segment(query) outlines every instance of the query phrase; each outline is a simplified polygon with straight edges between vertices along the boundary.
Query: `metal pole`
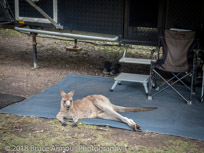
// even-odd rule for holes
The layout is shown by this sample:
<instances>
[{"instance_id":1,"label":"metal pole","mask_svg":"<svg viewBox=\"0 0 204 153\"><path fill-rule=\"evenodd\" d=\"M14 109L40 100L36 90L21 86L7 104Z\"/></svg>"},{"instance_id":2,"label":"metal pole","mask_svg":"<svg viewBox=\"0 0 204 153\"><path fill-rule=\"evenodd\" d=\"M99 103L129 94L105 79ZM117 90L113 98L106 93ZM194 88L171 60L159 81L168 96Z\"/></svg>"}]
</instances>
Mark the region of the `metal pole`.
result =
<instances>
[{"instance_id":1,"label":"metal pole","mask_svg":"<svg viewBox=\"0 0 204 153\"><path fill-rule=\"evenodd\" d=\"M36 33L32 33L32 38L33 52L33 58L34 66L33 64L35 70L37 67L37 45L36 38L37 34Z\"/></svg>"},{"instance_id":2,"label":"metal pole","mask_svg":"<svg viewBox=\"0 0 204 153\"><path fill-rule=\"evenodd\" d=\"M93 36L87 35L78 34L68 33L57 32L51 31L41 30L35 29L25 28L19 27L15 27L15 30L34 33L44 34L57 36L68 37L76 39L82 39L93 40L104 41L115 42L119 42L120 40L120 36L110 37Z\"/></svg>"},{"instance_id":3,"label":"metal pole","mask_svg":"<svg viewBox=\"0 0 204 153\"><path fill-rule=\"evenodd\" d=\"M74 48L75 48L79 47L77 45L77 39L74 39Z\"/></svg>"}]
</instances>

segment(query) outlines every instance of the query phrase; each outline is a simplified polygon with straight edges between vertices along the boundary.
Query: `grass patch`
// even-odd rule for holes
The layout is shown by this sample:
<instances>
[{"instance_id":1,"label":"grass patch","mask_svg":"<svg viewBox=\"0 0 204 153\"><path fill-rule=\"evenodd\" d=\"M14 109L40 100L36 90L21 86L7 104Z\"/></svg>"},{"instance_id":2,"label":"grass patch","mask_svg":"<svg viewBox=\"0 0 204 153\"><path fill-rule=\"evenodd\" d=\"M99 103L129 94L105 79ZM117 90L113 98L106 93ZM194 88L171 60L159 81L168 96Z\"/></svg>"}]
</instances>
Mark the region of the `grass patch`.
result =
<instances>
[{"instance_id":1,"label":"grass patch","mask_svg":"<svg viewBox=\"0 0 204 153\"><path fill-rule=\"evenodd\" d=\"M15 152L15 151L24 152L61 152L65 151L80 152L122 152L145 152L149 153L154 152L158 153L160 152L173 153L177 152L181 153L190 152L194 152L198 153L204 151L202 147L201 149L197 144L185 140L179 139L168 139L163 143L165 144L153 147L146 145L148 144L140 145L130 145L128 139L131 135L127 136L127 138L119 139L111 139L112 136L116 134L114 129L106 127L95 126L91 125L81 124L77 127L73 129L71 121L66 123L69 124L65 127L62 127L57 120L53 119L45 119L33 117L25 117L13 115L4 114L0 114L0 151L4 152L7 150Z\"/></svg>"},{"instance_id":2,"label":"grass patch","mask_svg":"<svg viewBox=\"0 0 204 153\"><path fill-rule=\"evenodd\" d=\"M22 34L15 30L11 29L2 29L4 28L0 29L1 33L0 31L1 34L5 34L13 36L21 36Z\"/></svg>"}]
</instances>

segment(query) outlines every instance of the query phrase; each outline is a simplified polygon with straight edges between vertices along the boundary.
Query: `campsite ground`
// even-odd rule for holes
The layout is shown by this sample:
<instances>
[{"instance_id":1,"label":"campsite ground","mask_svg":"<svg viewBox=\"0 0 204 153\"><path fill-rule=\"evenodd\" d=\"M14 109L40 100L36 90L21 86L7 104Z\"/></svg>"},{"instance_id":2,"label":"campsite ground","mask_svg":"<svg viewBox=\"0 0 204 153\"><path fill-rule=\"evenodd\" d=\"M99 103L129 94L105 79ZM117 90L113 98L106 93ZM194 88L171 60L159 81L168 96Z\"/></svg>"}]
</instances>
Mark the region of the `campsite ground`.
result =
<instances>
[{"instance_id":1,"label":"campsite ground","mask_svg":"<svg viewBox=\"0 0 204 153\"><path fill-rule=\"evenodd\" d=\"M190 139L173 136L147 132L136 132L113 128L79 124L77 128L72 128L70 122L67 127L62 127L57 120L32 117L27 117L5 114L0 114L0 152L7 152L6 149L12 152L32 152L63 152L70 150L74 152L98 152L97 149L105 150L111 149L118 153L122 148L122 152L204 152L204 142ZM73 73L109 77L113 76L106 76L102 73L104 61L110 61L115 64L122 55L124 48L122 47L99 46L94 44L79 42L79 46L83 48L81 52L72 52L64 50L66 46L72 46L74 42L68 41L60 41L52 39L37 38L38 48L38 69L32 69L32 41L30 36L24 35L11 30L0 29L0 93L22 96L27 98L33 95L40 93L60 80L68 74ZM149 66L123 64L121 71L149 74ZM139 56L148 57L150 48L142 46L131 46L129 55L134 56ZM107 148L100 148L96 146L102 146Z\"/></svg>"}]
</instances>

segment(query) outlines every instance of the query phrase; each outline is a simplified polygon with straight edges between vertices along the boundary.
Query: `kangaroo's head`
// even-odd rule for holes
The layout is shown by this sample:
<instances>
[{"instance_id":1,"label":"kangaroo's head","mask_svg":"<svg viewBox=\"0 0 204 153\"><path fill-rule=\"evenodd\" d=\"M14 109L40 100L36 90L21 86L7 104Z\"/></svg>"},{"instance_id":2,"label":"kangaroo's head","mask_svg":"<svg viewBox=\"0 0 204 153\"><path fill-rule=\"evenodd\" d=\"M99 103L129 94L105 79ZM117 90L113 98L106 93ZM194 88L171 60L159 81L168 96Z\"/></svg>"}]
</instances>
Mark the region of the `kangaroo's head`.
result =
<instances>
[{"instance_id":1,"label":"kangaroo's head","mask_svg":"<svg viewBox=\"0 0 204 153\"><path fill-rule=\"evenodd\" d=\"M74 90L71 90L67 95L62 89L60 92L62 98L61 101L61 109L64 109L69 110L73 105L73 97L72 99L74 92Z\"/></svg>"}]
</instances>

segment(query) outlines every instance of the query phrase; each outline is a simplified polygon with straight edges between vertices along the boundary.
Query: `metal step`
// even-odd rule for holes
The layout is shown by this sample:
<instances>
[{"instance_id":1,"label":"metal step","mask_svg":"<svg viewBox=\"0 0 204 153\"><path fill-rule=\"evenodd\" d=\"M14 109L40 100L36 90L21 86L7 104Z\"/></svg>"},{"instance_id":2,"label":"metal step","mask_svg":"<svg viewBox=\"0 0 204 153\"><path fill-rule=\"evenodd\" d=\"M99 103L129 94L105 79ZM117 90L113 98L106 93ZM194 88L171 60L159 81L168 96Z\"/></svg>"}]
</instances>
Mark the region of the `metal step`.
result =
<instances>
[{"instance_id":1,"label":"metal step","mask_svg":"<svg viewBox=\"0 0 204 153\"><path fill-rule=\"evenodd\" d=\"M150 65L151 63L151 59L145 59L135 58L123 57L118 61L121 63L127 63L140 64L145 64Z\"/></svg>"},{"instance_id":2,"label":"metal step","mask_svg":"<svg viewBox=\"0 0 204 153\"><path fill-rule=\"evenodd\" d=\"M119 81L135 82L143 83L147 83L149 78L149 75L138 74L126 73L121 73L116 77L115 76L114 80Z\"/></svg>"}]
</instances>

